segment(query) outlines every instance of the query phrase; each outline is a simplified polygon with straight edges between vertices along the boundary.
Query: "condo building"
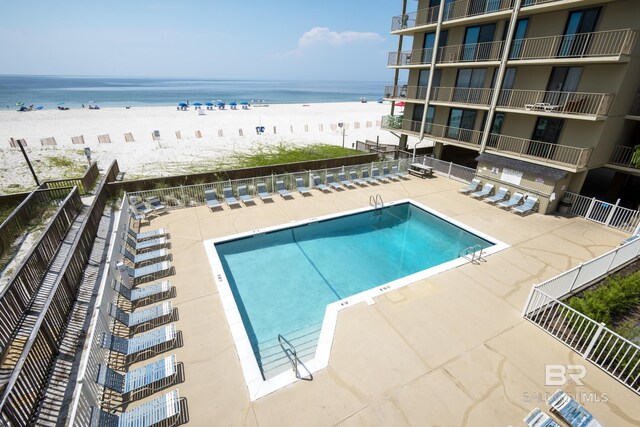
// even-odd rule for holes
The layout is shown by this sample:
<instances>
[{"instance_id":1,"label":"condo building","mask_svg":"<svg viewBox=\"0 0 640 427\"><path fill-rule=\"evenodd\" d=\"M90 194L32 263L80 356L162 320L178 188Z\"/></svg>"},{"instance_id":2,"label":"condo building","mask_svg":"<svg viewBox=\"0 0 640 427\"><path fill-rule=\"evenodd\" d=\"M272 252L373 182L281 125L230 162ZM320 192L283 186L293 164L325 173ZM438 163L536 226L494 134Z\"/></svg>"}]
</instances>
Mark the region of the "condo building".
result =
<instances>
[{"instance_id":1,"label":"condo building","mask_svg":"<svg viewBox=\"0 0 640 427\"><path fill-rule=\"evenodd\" d=\"M640 200L640 48L637 40L640 27L640 0L421 0L414 2L402 0L402 13L392 18L391 34L398 36L398 50L389 53L387 66L394 70L394 83L384 89L384 98L392 103L390 114L382 119L382 128L399 136L400 150L433 145L433 157L475 167L481 180L537 196L540 200L539 213L554 212L566 191L599 196L637 210Z\"/></svg>"}]
</instances>

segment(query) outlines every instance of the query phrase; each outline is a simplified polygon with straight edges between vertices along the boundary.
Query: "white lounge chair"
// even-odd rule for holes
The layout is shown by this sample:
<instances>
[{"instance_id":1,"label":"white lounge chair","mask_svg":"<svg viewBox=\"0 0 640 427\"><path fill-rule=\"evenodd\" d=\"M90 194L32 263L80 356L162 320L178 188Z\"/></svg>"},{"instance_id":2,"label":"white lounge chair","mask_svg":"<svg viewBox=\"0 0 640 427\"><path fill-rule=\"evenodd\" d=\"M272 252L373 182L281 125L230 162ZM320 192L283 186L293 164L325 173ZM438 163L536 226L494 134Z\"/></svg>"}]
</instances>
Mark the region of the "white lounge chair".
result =
<instances>
[{"instance_id":1,"label":"white lounge chair","mask_svg":"<svg viewBox=\"0 0 640 427\"><path fill-rule=\"evenodd\" d=\"M320 177L316 175L313 176L313 181L314 187L323 192L331 192L330 188L326 185L322 183Z\"/></svg>"},{"instance_id":2,"label":"white lounge chair","mask_svg":"<svg viewBox=\"0 0 640 427\"><path fill-rule=\"evenodd\" d=\"M238 187L237 186L238 196L243 204L244 204L246 207L247 203L255 204L253 197L248 194L246 185L240 185Z\"/></svg>"},{"instance_id":3,"label":"white lounge chair","mask_svg":"<svg viewBox=\"0 0 640 427\"><path fill-rule=\"evenodd\" d=\"M232 188L230 187L227 187L223 188L223 197L226 203L230 208L236 206L240 206L240 203L237 198L233 195Z\"/></svg>"},{"instance_id":4,"label":"white lounge chair","mask_svg":"<svg viewBox=\"0 0 640 427\"><path fill-rule=\"evenodd\" d=\"M174 274L175 270L170 261L165 261L154 264L147 265L139 268L131 268L119 262L117 266L121 275L125 274L129 276L134 285L148 281L162 278Z\"/></svg>"},{"instance_id":5,"label":"white lounge chair","mask_svg":"<svg viewBox=\"0 0 640 427\"><path fill-rule=\"evenodd\" d=\"M303 181L301 177L297 177L295 178L296 184L296 188L300 194L305 195L310 195L311 193L308 187L305 186Z\"/></svg>"},{"instance_id":6,"label":"white lounge chair","mask_svg":"<svg viewBox=\"0 0 640 427\"><path fill-rule=\"evenodd\" d=\"M518 205L522 200L524 198L524 194L519 192L515 192L510 198L509 200L501 202L499 202L495 205L501 208L508 209Z\"/></svg>"},{"instance_id":7,"label":"white lounge chair","mask_svg":"<svg viewBox=\"0 0 640 427\"><path fill-rule=\"evenodd\" d=\"M382 175L383 177L392 181L399 181L400 177L393 173L390 173L388 167L386 166L384 166L382 171Z\"/></svg>"},{"instance_id":8,"label":"white lounge chair","mask_svg":"<svg viewBox=\"0 0 640 427\"><path fill-rule=\"evenodd\" d=\"M551 407L553 412L559 415L560 418L569 425L573 427L602 427L600 423L594 418L592 414L569 395L562 390L558 390L546 401Z\"/></svg>"},{"instance_id":9,"label":"white lounge chair","mask_svg":"<svg viewBox=\"0 0 640 427\"><path fill-rule=\"evenodd\" d=\"M365 182L365 180L358 178L356 170L352 169L351 171L350 169L350 180L357 185L362 187L367 186L367 182Z\"/></svg>"},{"instance_id":10,"label":"white lounge chair","mask_svg":"<svg viewBox=\"0 0 640 427\"><path fill-rule=\"evenodd\" d=\"M389 183L389 180L381 175L379 170L377 167L373 167L375 168L372 168L372 174L371 178L378 181L378 182L385 183Z\"/></svg>"},{"instance_id":11,"label":"white lounge chair","mask_svg":"<svg viewBox=\"0 0 640 427\"><path fill-rule=\"evenodd\" d=\"M284 187L284 183L282 180L278 180L275 184L276 184L276 189L279 195L285 199L289 198L293 198L293 197L288 190Z\"/></svg>"},{"instance_id":12,"label":"white lounge chair","mask_svg":"<svg viewBox=\"0 0 640 427\"><path fill-rule=\"evenodd\" d=\"M170 247L170 242L166 237L162 237L135 242L130 236L126 235L124 236L126 244L133 250L137 253L142 252L164 248Z\"/></svg>"},{"instance_id":13,"label":"white lounge chair","mask_svg":"<svg viewBox=\"0 0 640 427\"><path fill-rule=\"evenodd\" d=\"M166 206L161 203L158 197L151 197L146 199L146 202L150 205L152 210L157 213L166 213Z\"/></svg>"},{"instance_id":14,"label":"white lounge chair","mask_svg":"<svg viewBox=\"0 0 640 427\"><path fill-rule=\"evenodd\" d=\"M257 193L262 202L270 201L274 201L273 200L266 188L266 184L264 183L257 183L256 187Z\"/></svg>"},{"instance_id":15,"label":"white lounge chair","mask_svg":"<svg viewBox=\"0 0 640 427\"><path fill-rule=\"evenodd\" d=\"M165 395L161 396L127 411L119 414L112 413L96 407L92 407L89 427L137 427L163 425L176 425L181 424L177 421L180 417L181 411L180 399L178 393L177 389Z\"/></svg>"},{"instance_id":16,"label":"white lounge chair","mask_svg":"<svg viewBox=\"0 0 640 427\"><path fill-rule=\"evenodd\" d=\"M155 238L166 237L168 238L169 232L168 234L168 229L164 228L150 230L143 232L136 232L130 228L128 228L127 231L130 237L131 237L137 242Z\"/></svg>"},{"instance_id":17,"label":"white lounge chair","mask_svg":"<svg viewBox=\"0 0 640 427\"><path fill-rule=\"evenodd\" d=\"M533 409L523 420L529 427L562 427L558 423L538 408Z\"/></svg>"},{"instance_id":18,"label":"white lounge chair","mask_svg":"<svg viewBox=\"0 0 640 427\"><path fill-rule=\"evenodd\" d=\"M215 190L211 189L207 190L205 190L205 199L208 207L212 211L216 209L222 209L222 206L219 201L216 194Z\"/></svg>"},{"instance_id":19,"label":"white lounge chair","mask_svg":"<svg viewBox=\"0 0 640 427\"><path fill-rule=\"evenodd\" d=\"M503 201L506 197L508 192L508 188L500 186L498 190L495 195L485 198L484 201L491 204L494 204L498 202Z\"/></svg>"},{"instance_id":20,"label":"white lounge chair","mask_svg":"<svg viewBox=\"0 0 640 427\"><path fill-rule=\"evenodd\" d=\"M342 189L343 188L341 184L335 181L334 175L332 174L327 174L326 177L326 185L327 185L336 190Z\"/></svg>"},{"instance_id":21,"label":"white lounge chair","mask_svg":"<svg viewBox=\"0 0 640 427\"><path fill-rule=\"evenodd\" d=\"M355 188L355 186L351 181L347 179L345 174L344 172L340 172L338 175L338 182L344 186L348 188Z\"/></svg>"},{"instance_id":22,"label":"white lounge chair","mask_svg":"<svg viewBox=\"0 0 640 427\"><path fill-rule=\"evenodd\" d=\"M524 203L522 205L511 208L511 212L522 214L520 215L525 216L527 214L532 213L534 208L537 204L538 202L538 198L533 196L528 196Z\"/></svg>"},{"instance_id":23,"label":"white lounge chair","mask_svg":"<svg viewBox=\"0 0 640 427\"><path fill-rule=\"evenodd\" d=\"M131 335L149 330L170 322L177 320L177 309L172 307L171 300L157 305L145 308L129 313L126 312L116 305L110 303L109 310L109 314L115 319L128 328Z\"/></svg>"},{"instance_id":24,"label":"white lounge chair","mask_svg":"<svg viewBox=\"0 0 640 427\"><path fill-rule=\"evenodd\" d=\"M378 185L378 181L369 176L369 173L367 169L363 169L362 171L361 169L361 179L366 183L370 185Z\"/></svg>"},{"instance_id":25,"label":"white lounge chair","mask_svg":"<svg viewBox=\"0 0 640 427\"><path fill-rule=\"evenodd\" d=\"M477 190L477 189L480 185L480 179L476 178L474 178L469 184L467 187L458 190L459 193L465 194L473 192Z\"/></svg>"},{"instance_id":26,"label":"white lounge chair","mask_svg":"<svg viewBox=\"0 0 640 427\"><path fill-rule=\"evenodd\" d=\"M175 287L170 285L170 281L167 280L143 286L133 287L130 280L122 281L114 281L113 288L117 292L128 301L132 309L143 306L169 298L175 297ZM123 276L129 279L127 275Z\"/></svg>"},{"instance_id":27,"label":"white lounge chair","mask_svg":"<svg viewBox=\"0 0 640 427\"><path fill-rule=\"evenodd\" d=\"M482 190L475 192L474 192L469 195L473 198L483 198L488 196L493 192L494 188L494 184L488 183L487 183L483 186Z\"/></svg>"},{"instance_id":28,"label":"white lounge chair","mask_svg":"<svg viewBox=\"0 0 640 427\"><path fill-rule=\"evenodd\" d=\"M395 165L391 167L391 173L396 175L397 176L402 179L409 179L409 174L404 172L400 171L398 166L396 165Z\"/></svg>"},{"instance_id":29,"label":"white lounge chair","mask_svg":"<svg viewBox=\"0 0 640 427\"><path fill-rule=\"evenodd\" d=\"M176 347L179 339L174 323L136 335L129 339L106 333L103 333L101 340L101 347L107 349L113 353L117 353L123 357L123 366L151 358Z\"/></svg>"}]
</instances>

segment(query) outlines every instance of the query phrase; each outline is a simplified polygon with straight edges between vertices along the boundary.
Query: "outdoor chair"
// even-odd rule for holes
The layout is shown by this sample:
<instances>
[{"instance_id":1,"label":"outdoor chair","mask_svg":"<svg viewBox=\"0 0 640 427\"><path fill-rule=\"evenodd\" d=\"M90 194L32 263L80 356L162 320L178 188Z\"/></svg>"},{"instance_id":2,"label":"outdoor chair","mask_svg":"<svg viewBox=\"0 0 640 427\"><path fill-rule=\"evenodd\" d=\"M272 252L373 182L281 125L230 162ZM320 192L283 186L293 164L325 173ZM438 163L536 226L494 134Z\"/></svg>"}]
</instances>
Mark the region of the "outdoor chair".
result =
<instances>
[{"instance_id":1,"label":"outdoor chair","mask_svg":"<svg viewBox=\"0 0 640 427\"><path fill-rule=\"evenodd\" d=\"M495 203L503 201L507 196L508 190L508 188L500 186L498 190L495 195L485 198L484 201L491 204L495 204Z\"/></svg>"},{"instance_id":2,"label":"outdoor chair","mask_svg":"<svg viewBox=\"0 0 640 427\"><path fill-rule=\"evenodd\" d=\"M377 180L369 176L369 173L367 169L363 169L361 172L362 180L368 184L371 185L378 185L378 184Z\"/></svg>"},{"instance_id":3,"label":"outdoor chair","mask_svg":"<svg viewBox=\"0 0 640 427\"><path fill-rule=\"evenodd\" d=\"M367 182L365 182L365 180L358 178L356 170L352 169L351 171L350 169L350 177L351 181L359 186L363 186L361 187L367 186Z\"/></svg>"},{"instance_id":4,"label":"outdoor chair","mask_svg":"<svg viewBox=\"0 0 640 427\"><path fill-rule=\"evenodd\" d=\"M295 178L296 184L296 188L300 194L305 195L305 196L309 194L310 195L311 193L308 187L305 186L303 181L301 177L297 177Z\"/></svg>"},{"instance_id":5,"label":"outdoor chair","mask_svg":"<svg viewBox=\"0 0 640 427\"><path fill-rule=\"evenodd\" d=\"M477 190L477 189L480 185L480 179L476 178L474 178L469 184L467 187L458 190L459 193L465 194L473 192Z\"/></svg>"},{"instance_id":6,"label":"outdoor chair","mask_svg":"<svg viewBox=\"0 0 640 427\"><path fill-rule=\"evenodd\" d=\"M336 182L333 174L327 174L326 177L326 185L336 190L342 189L342 185L340 183Z\"/></svg>"},{"instance_id":7,"label":"outdoor chair","mask_svg":"<svg viewBox=\"0 0 640 427\"><path fill-rule=\"evenodd\" d=\"M340 172L338 175L338 182L344 186L348 188L355 188L355 186L352 182L347 179L345 174L344 172Z\"/></svg>"},{"instance_id":8,"label":"outdoor chair","mask_svg":"<svg viewBox=\"0 0 640 427\"><path fill-rule=\"evenodd\" d=\"M230 208L236 206L240 206L240 203L237 198L233 195L232 188L230 187L227 187L223 188L223 197L226 203Z\"/></svg>"},{"instance_id":9,"label":"outdoor chair","mask_svg":"<svg viewBox=\"0 0 640 427\"><path fill-rule=\"evenodd\" d=\"M383 167L382 176L385 178L392 181L399 181L400 178L395 174L389 172L389 170L387 166L385 166Z\"/></svg>"},{"instance_id":10,"label":"outdoor chair","mask_svg":"<svg viewBox=\"0 0 640 427\"><path fill-rule=\"evenodd\" d=\"M139 287L132 287L130 280L117 281L114 281L113 289L129 302L132 309L133 309L169 298L175 297L175 287L170 285L170 281L167 280ZM129 279L127 275L123 276Z\"/></svg>"},{"instance_id":11,"label":"outdoor chair","mask_svg":"<svg viewBox=\"0 0 640 427\"><path fill-rule=\"evenodd\" d=\"M489 196L493 192L494 188L494 184L488 183L487 183L483 186L482 190L471 193L470 196L473 198L478 198L480 199Z\"/></svg>"},{"instance_id":12,"label":"outdoor chair","mask_svg":"<svg viewBox=\"0 0 640 427\"><path fill-rule=\"evenodd\" d=\"M216 209L222 209L222 206L218 200L215 190L211 189L207 190L205 190L205 199L208 207L212 211Z\"/></svg>"},{"instance_id":13,"label":"outdoor chair","mask_svg":"<svg viewBox=\"0 0 640 427\"><path fill-rule=\"evenodd\" d=\"M252 196L250 196L247 192L247 186L245 185L241 185L237 186L238 196L243 204L244 204L246 207L247 203L255 204L255 202Z\"/></svg>"},{"instance_id":14,"label":"outdoor chair","mask_svg":"<svg viewBox=\"0 0 640 427\"><path fill-rule=\"evenodd\" d=\"M557 390L546 402L551 406L553 412L557 414L564 422L573 427L601 427L601 424L597 422L591 413L587 410L569 395L562 390Z\"/></svg>"},{"instance_id":15,"label":"outdoor chair","mask_svg":"<svg viewBox=\"0 0 640 427\"><path fill-rule=\"evenodd\" d=\"M127 245L137 253L142 252L164 248L170 248L170 243L166 237L161 237L137 242L132 239L128 236L123 236L125 239Z\"/></svg>"},{"instance_id":16,"label":"outdoor chair","mask_svg":"<svg viewBox=\"0 0 640 427\"><path fill-rule=\"evenodd\" d=\"M104 332L101 338L101 346L113 353L120 355L122 358L121 366L125 366L154 357L176 347L179 343L180 337L173 323L137 335L128 339Z\"/></svg>"},{"instance_id":17,"label":"outdoor chair","mask_svg":"<svg viewBox=\"0 0 640 427\"><path fill-rule=\"evenodd\" d=\"M533 196L528 196L525 201L522 205L511 208L512 212L521 214L523 216L528 215L526 214L532 213L534 208L538 202L538 198Z\"/></svg>"},{"instance_id":18,"label":"outdoor chair","mask_svg":"<svg viewBox=\"0 0 640 427\"><path fill-rule=\"evenodd\" d=\"M166 213L166 206L161 203L158 197L151 197L146 199L146 202L150 204L153 211L157 213Z\"/></svg>"},{"instance_id":19,"label":"outdoor chair","mask_svg":"<svg viewBox=\"0 0 640 427\"><path fill-rule=\"evenodd\" d=\"M500 207L501 208L508 209L518 205L522 200L524 196L524 194L519 192L515 192L510 198L509 200L497 203L496 206Z\"/></svg>"},{"instance_id":20,"label":"outdoor chair","mask_svg":"<svg viewBox=\"0 0 640 427\"><path fill-rule=\"evenodd\" d=\"M134 213L138 215L146 216L153 213L153 209L152 209L148 207L142 202L138 202L136 203L131 203L130 206Z\"/></svg>"},{"instance_id":21,"label":"outdoor chair","mask_svg":"<svg viewBox=\"0 0 640 427\"><path fill-rule=\"evenodd\" d=\"M409 179L409 174L404 172L400 171L398 166L396 165L395 165L391 167L391 173L402 179Z\"/></svg>"},{"instance_id":22,"label":"outdoor chair","mask_svg":"<svg viewBox=\"0 0 640 427\"><path fill-rule=\"evenodd\" d=\"M150 363L138 368L125 373L118 372L106 365L98 365L97 383L118 394L120 405L144 398L162 390L184 381L184 368L182 363L177 363L175 354ZM103 396L103 402L106 400Z\"/></svg>"},{"instance_id":23,"label":"outdoor chair","mask_svg":"<svg viewBox=\"0 0 640 427\"><path fill-rule=\"evenodd\" d=\"M263 203L267 201L273 201L273 200L266 188L266 184L264 183L257 183L256 188L257 193L259 198L260 198Z\"/></svg>"},{"instance_id":24,"label":"outdoor chair","mask_svg":"<svg viewBox=\"0 0 640 427\"><path fill-rule=\"evenodd\" d=\"M293 197L288 190L284 187L284 183L282 180L278 180L275 184L276 184L276 189L280 196L286 199L287 198L291 198Z\"/></svg>"},{"instance_id":25,"label":"outdoor chair","mask_svg":"<svg viewBox=\"0 0 640 427\"><path fill-rule=\"evenodd\" d=\"M129 329L130 335L148 331L157 327L177 320L178 316L177 308L172 307L171 300L154 306L138 310L131 313L127 313L116 305L110 303L109 310L109 314L115 319Z\"/></svg>"},{"instance_id":26,"label":"outdoor chair","mask_svg":"<svg viewBox=\"0 0 640 427\"><path fill-rule=\"evenodd\" d=\"M160 396L152 400L120 414L109 412L97 407L92 407L89 427L141 427L161 425L179 425L182 411L178 390L175 390L165 395Z\"/></svg>"},{"instance_id":27,"label":"outdoor chair","mask_svg":"<svg viewBox=\"0 0 640 427\"><path fill-rule=\"evenodd\" d=\"M137 242L150 239L164 237L169 237L168 229L164 228L150 230L143 232L136 232L130 228L128 228L127 231L130 236Z\"/></svg>"},{"instance_id":28,"label":"outdoor chair","mask_svg":"<svg viewBox=\"0 0 640 427\"><path fill-rule=\"evenodd\" d=\"M556 421L551 418L545 413L538 408L533 409L523 420L529 427L562 427Z\"/></svg>"},{"instance_id":29,"label":"outdoor chair","mask_svg":"<svg viewBox=\"0 0 640 427\"><path fill-rule=\"evenodd\" d=\"M319 176L315 175L312 177L313 181L314 187L323 192L331 192L330 188L326 185L321 182L321 178Z\"/></svg>"},{"instance_id":30,"label":"outdoor chair","mask_svg":"<svg viewBox=\"0 0 640 427\"><path fill-rule=\"evenodd\" d=\"M142 267L144 264L158 262L172 259L170 252L166 249L161 249L142 253L137 255L132 253L123 246L121 252L125 259L126 259L133 264L134 268Z\"/></svg>"},{"instance_id":31,"label":"outdoor chair","mask_svg":"<svg viewBox=\"0 0 640 427\"><path fill-rule=\"evenodd\" d=\"M389 180L382 176L380 173L379 169L377 167L373 167L375 168L372 168L372 174L371 178L378 181L378 182L385 183L389 183Z\"/></svg>"},{"instance_id":32,"label":"outdoor chair","mask_svg":"<svg viewBox=\"0 0 640 427\"><path fill-rule=\"evenodd\" d=\"M131 268L123 264L117 264L121 275L125 274L130 277L134 285L148 281L159 279L174 274L175 270L169 261L164 261L159 263L153 264L138 268Z\"/></svg>"}]
</instances>

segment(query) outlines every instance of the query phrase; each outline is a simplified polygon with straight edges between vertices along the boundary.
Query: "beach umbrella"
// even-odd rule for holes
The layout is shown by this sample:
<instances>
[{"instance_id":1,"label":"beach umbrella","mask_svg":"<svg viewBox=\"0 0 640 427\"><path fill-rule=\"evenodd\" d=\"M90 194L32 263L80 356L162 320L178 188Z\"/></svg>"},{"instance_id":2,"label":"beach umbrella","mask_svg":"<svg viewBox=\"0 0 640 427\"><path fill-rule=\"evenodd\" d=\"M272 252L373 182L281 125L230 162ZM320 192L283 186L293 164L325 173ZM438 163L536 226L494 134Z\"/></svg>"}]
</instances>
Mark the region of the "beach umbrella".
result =
<instances>
[{"instance_id":1,"label":"beach umbrella","mask_svg":"<svg viewBox=\"0 0 640 427\"><path fill-rule=\"evenodd\" d=\"M237 106L237 104L234 100L233 102L230 102L229 105L232 106Z\"/></svg>"},{"instance_id":2,"label":"beach umbrella","mask_svg":"<svg viewBox=\"0 0 640 427\"><path fill-rule=\"evenodd\" d=\"M45 108L42 106L38 106L37 105L36 110L41 110Z\"/></svg>"},{"instance_id":3,"label":"beach umbrella","mask_svg":"<svg viewBox=\"0 0 640 427\"><path fill-rule=\"evenodd\" d=\"M216 103L216 106L224 106L225 104L226 103L220 101Z\"/></svg>"},{"instance_id":4,"label":"beach umbrella","mask_svg":"<svg viewBox=\"0 0 640 427\"><path fill-rule=\"evenodd\" d=\"M244 101L239 104L241 105L249 105L249 103L245 101Z\"/></svg>"},{"instance_id":5,"label":"beach umbrella","mask_svg":"<svg viewBox=\"0 0 640 427\"><path fill-rule=\"evenodd\" d=\"M207 106L214 106L213 102L208 102L204 104Z\"/></svg>"},{"instance_id":6,"label":"beach umbrella","mask_svg":"<svg viewBox=\"0 0 640 427\"><path fill-rule=\"evenodd\" d=\"M203 104L199 102L196 102L191 105L198 106L202 106Z\"/></svg>"},{"instance_id":7,"label":"beach umbrella","mask_svg":"<svg viewBox=\"0 0 640 427\"><path fill-rule=\"evenodd\" d=\"M181 102L177 105L180 107L187 107L187 104L185 102Z\"/></svg>"},{"instance_id":8,"label":"beach umbrella","mask_svg":"<svg viewBox=\"0 0 640 427\"><path fill-rule=\"evenodd\" d=\"M394 105L398 107L403 107L405 106L405 102L399 102Z\"/></svg>"}]
</instances>

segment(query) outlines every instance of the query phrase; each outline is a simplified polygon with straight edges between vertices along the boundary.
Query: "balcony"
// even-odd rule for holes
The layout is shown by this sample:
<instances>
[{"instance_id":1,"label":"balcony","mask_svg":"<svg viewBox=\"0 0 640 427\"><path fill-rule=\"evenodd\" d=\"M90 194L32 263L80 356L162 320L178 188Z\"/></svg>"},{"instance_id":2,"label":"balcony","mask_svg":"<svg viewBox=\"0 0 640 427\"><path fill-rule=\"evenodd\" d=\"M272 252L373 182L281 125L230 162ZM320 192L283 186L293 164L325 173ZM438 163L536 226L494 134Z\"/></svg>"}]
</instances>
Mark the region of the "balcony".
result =
<instances>
[{"instance_id":1,"label":"balcony","mask_svg":"<svg viewBox=\"0 0 640 427\"><path fill-rule=\"evenodd\" d=\"M486 147L486 152L498 153L511 157L520 159L531 160L537 163L551 165L575 172L586 167L588 161L591 153L591 148L581 148L536 141L503 135L491 134L488 139Z\"/></svg>"},{"instance_id":2,"label":"balcony","mask_svg":"<svg viewBox=\"0 0 640 427\"><path fill-rule=\"evenodd\" d=\"M432 47L427 49L416 49L408 51L395 52L389 52L388 57L388 66L393 67L420 65L430 65L432 58L433 51Z\"/></svg>"},{"instance_id":3,"label":"balcony","mask_svg":"<svg viewBox=\"0 0 640 427\"><path fill-rule=\"evenodd\" d=\"M618 60L622 55L631 55L637 36L637 31L629 29L616 30L557 36L529 38L514 40L509 56L509 61L536 61L554 59L570 62L578 60L583 61L590 59L594 62L602 62L606 60Z\"/></svg>"},{"instance_id":4,"label":"balcony","mask_svg":"<svg viewBox=\"0 0 640 427\"><path fill-rule=\"evenodd\" d=\"M443 13L443 22L498 12L505 11L511 9L513 5L514 0L489 0L485 1L469 0L460 0L446 4ZM439 5L432 7L418 10L418 11L403 15L395 16L392 19L391 31L393 32L417 28L437 23L439 11Z\"/></svg>"},{"instance_id":5,"label":"balcony","mask_svg":"<svg viewBox=\"0 0 640 427\"><path fill-rule=\"evenodd\" d=\"M634 147L615 145L613 151L608 162L610 164L620 166L627 168L638 169L640 170L640 151Z\"/></svg>"},{"instance_id":6,"label":"balcony","mask_svg":"<svg viewBox=\"0 0 640 427\"><path fill-rule=\"evenodd\" d=\"M614 94L567 92L561 92L526 90L511 89L501 91L497 106L500 111L509 110L530 111L532 114L563 117L570 116L574 118L589 120L601 120L606 116L613 101Z\"/></svg>"},{"instance_id":7,"label":"balcony","mask_svg":"<svg viewBox=\"0 0 640 427\"><path fill-rule=\"evenodd\" d=\"M486 107L489 107L494 89L486 88L469 88L447 87L434 87L430 99L434 103L449 103L469 105L478 105Z\"/></svg>"},{"instance_id":8,"label":"balcony","mask_svg":"<svg viewBox=\"0 0 640 427\"><path fill-rule=\"evenodd\" d=\"M501 58L504 42L500 41L492 42L471 44L446 46L438 48L438 54L436 60L438 64L470 63L477 62L487 62L492 61L499 62ZM388 57L388 66L392 67L403 66L430 65L432 60L433 48L426 49L417 49L409 51L396 52L389 52Z\"/></svg>"},{"instance_id":9,"label":"balcony","mask_svg":"<svg viewBox=\"0 0 640 427\"><path fill-rule=\"evenodd\" d=\"M424 102L426 98L426 94L427 86L416 86L400 85L398 86L385 86L384 93L384 98L391 100L401 100L415 102Z\"/></svg>"},{"instance_id":10,"label":"balcony","mask_svg":"<svg viewBox=\"0 0 640 427\"><path fill-rule=\"evenodd\" d=\"M584 148L561 145L496 134L491 134L487 140L486 151L508 157L525 160L538 164L549 165L565 170L576 172L586 167L592 150L591 148ZM482 131L457 128L443 125L427 123L425 127L425 134L441 142L471 149L479 150L482 137ZM403 116L384 116L382 120L382 129L393 131L398 131L405 134L417 136L420 132L422 122L403 119Z\"/></svg>"},{"instance_id":11,"label":"balcony","mask_svg":"<svg viewBox=\"0 0 640 427\"><path fill-rule=\"evenodd\" d=\"M639 90L636 95L634 102L630 110L628 115L625 117L630 118L636 120L640 120L640 90Z\"/></svg>"}]
</instances>

